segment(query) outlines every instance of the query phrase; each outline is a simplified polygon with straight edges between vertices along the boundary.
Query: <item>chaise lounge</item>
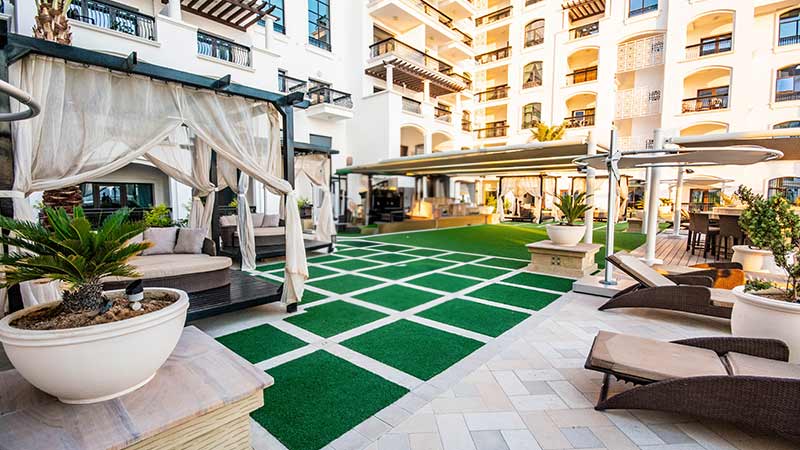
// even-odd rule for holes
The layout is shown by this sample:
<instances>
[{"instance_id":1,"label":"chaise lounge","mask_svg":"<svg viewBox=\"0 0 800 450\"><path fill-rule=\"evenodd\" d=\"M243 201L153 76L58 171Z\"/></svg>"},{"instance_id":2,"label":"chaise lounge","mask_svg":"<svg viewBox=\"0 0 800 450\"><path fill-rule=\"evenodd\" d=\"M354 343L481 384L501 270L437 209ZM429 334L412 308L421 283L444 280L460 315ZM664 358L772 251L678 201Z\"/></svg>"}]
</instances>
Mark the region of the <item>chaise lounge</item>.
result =
<instances>
[{"instance_id":1,"label":"chaise lounge","mask_svg":"<svg viewBox=\"0 0 800 450\"><path fill-rule=\"evenodd\" d=\"M773 433L796 442L800 442L800 366L788 363L789 350L785 343L777 340L733 337L709 337L667 342L602 331L596 336L585 365L585 369L601 372L605 375L596 409L645 409L685 414L707 419L720 420ZM612 376L618 380L633 383L636 387L608 397Z\"/></svg>"},{"instance_id":2,"label":"chaise lounge","mask_svg":"<svg viewBox=\"0 0 800 450\"><path fill-rule=\"evenodd\" d=\"M599 308L600 311L619 308L651 308L685 312L715 317L730 319L735 297L731 291L712 287L718 272L716 268L672 275L663 275L634 256L626 253L617 253L608 257L607 261L617 267L630 276L639 283L618 293Z\"/></svg>"}]
</instances>

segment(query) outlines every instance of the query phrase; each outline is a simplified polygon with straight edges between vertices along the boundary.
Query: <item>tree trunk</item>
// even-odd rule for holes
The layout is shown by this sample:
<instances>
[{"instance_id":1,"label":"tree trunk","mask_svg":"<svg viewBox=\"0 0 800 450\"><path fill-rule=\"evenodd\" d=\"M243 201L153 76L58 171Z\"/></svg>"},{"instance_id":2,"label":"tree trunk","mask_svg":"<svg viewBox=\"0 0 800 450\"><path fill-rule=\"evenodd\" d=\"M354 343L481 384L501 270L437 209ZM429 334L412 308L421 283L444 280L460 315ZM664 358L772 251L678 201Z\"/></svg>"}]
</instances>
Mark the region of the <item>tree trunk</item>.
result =
<instances>
[{"instance_id":1,"label":"tree trunk","mask_svg":"<svg viewBox=\"0 0 800 450\"><path fill-rule=\"evenodd\" d=\"M71 31L66 12L63 8L63 3L52 0L41 0L35 18L35 24L33 31L35 37L41 39L55 42L66 45L71 45ZM55 3L58 7L52 7Z\"/></svg>"},{"instance_id":2,"label":"tree trunk","mask_svg":"<svg viewBox=\"0 0 800 450\"><path fill-rule=\"evenodd\" d=\"M72 289L63 292L62 297L62 307L71 312L91 311L99 309L103 303L103 288L102 283L98 280L93 280L86 283L76 286Z\"/></svg>"},{"instance_id":3,"label":"tree trunk","mask_svg":"<svg viewBox=\"0 0 800 450\"><path fill-rule=\"evenodd\" d=\"M46 207L53 208L64 208L68 215L72 215L75 207L81 205L83 201L82 192L79 186L71 186L63 188L45 191L43 192L43 203ZM41 223L48 227L47 217L44 213L44 211L40 211L39 215Z\"/></svg>"}]
</instances>

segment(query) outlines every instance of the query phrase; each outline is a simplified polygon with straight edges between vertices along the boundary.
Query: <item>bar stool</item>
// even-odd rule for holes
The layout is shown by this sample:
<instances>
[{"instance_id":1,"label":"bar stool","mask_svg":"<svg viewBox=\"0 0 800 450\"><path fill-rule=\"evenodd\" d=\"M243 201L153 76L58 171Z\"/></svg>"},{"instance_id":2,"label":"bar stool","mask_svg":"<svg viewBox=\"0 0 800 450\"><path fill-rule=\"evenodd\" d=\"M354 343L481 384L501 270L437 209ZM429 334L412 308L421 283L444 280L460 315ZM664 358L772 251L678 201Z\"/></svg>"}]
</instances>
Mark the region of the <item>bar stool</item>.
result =
<instances>
[{"instance_id":1,"label":"bar stool","mask_svg":"<svg viewBox=\"0 0 800 450\"><path fill-rule=\"evenodd\" d=\"M716 249L716 259L719 259L720 255L720 251L724 245L724 249L722 255L724 259L728 259L728 254L733 247L728 245L732 240L732 245L738 245L744 242L744 235L738 222L739 218L738 216L730 215L719 215L719 243Z\"/></svg>"},{"instance_id":2,"label":"bar stool","mask_svg":"<svg viewBox=\"0 0 800 450\"><path fill-rule=\"evenodd\" d=\"M710 249L713 253L715 239L719 232L719 227L710 226L710 218L708 213L690 213L690 230L692 230L691 243L691 254L694 255L694 251L702 245L704 258L706 257Z\"/></svg>"}]
</instances>

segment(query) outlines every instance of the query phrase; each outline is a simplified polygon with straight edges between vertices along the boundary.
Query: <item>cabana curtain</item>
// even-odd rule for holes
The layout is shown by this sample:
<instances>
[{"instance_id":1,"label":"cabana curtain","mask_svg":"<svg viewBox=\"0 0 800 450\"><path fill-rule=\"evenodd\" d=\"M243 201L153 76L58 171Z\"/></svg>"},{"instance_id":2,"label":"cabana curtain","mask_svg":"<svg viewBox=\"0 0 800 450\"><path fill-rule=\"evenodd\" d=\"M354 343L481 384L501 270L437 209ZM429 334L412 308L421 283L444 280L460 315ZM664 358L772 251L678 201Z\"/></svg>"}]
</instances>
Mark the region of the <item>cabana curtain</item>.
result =
<instances>
[{"instance_id":1,"label":"cabana curtain","mask_svg":"<svg viewBox=\"0 0 800 450\"><path fill-rule=\"evenodd\" d=\"M43 112L31 119L13 123L12 131L15 144L15 192L15 217L34 221L34 213L25 196L33 192L70 186L106 175L153 151L148 159L158 159L154 148L183 125L191 129L197 137L243 173L259 180L272 192L286 197L287 216L286 221L287 251L284 302L293 302L301 298L308 275L298 208L292 186L277 173L280 156L275 154L275 125L272 105L156 81L142 77L113 73L103 69L72 65L60 60L38 56L30 56L11 66L10 82L40 100ZM243 267L255 267L254 255L243 255ZM270 139L268 148L257 144L258 137ZM21 110L20 104L12 100L12 112ZM246 187L249 180L240 180L236 188Z\"/></svg>"},{"instance_id":2,"label":"cabana curtain","mask_svg":"<svg viewBox=\"0 0 800 450\"><path fill-rule=\"evenodd\" d=\"M336 232L332 209L331 195L329 187L330 183L329 175L330 173L330 160L328 156L320 154L309 154L305 155L298 155L295 159L295 175L297 179L304 175L313 185L318 186L322 191L323 196L315 232L315 239L324 242L332 242L332 236L336 235Z\"/></svg>"}]
</instances>

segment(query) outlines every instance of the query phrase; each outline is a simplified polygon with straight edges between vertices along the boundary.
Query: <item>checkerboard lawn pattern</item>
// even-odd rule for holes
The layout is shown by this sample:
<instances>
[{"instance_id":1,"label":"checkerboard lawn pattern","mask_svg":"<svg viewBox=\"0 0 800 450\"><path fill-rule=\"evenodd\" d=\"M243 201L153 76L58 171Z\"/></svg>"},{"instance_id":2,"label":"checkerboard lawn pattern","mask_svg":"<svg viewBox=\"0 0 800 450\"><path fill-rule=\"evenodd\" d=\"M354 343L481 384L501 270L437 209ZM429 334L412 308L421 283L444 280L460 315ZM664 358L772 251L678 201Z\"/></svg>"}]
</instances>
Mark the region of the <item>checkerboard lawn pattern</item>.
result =
<instances>
[{"instance_id":1,"label":"checkerboard lawn pattern","mask_svg":"<svg viewBox=\"0 0 800 450\"><path fill-rule=\"evenodd\" d=\"M275 379L275 384L264 391L264 406L252 413L251 417L291 450L318 450L406 394L408 390L351 363L322 350L310 354L271 369L267 372Z\"/></svg>"},{"instance_id":2,"label":"checkerboard lawn pattern","mask_svg":"<svg viewBox=\"0 0 800 450\"><path fill-rule=\"evenodd\" d=\"M308 284L314 287L339 294L343 294L370 287L382 283L380 281L369 278L346 274L339 276L311 282Z\"/></svg>"},{"instance_id":3,"label":"checkerboard lawn pattern","mask_svg":"<svg viewBox=\"0 0 800 450\"><path fill-rule=\"evenodd\" d=\"M413 255L426 257L443 254L445 252L440 250L426 249L410 249L403 252L405 253Z\"/></svg>"},{"instance_id":4,"label":"checkerboard lawn pattern","mask_svg":"<svg viewBox=\"0 0 800 450\"><path fill-rule=\"evenodd\" d=\"M395 263L402 262L418 258L416 257L418 256L401 253L382 253L369 256L366 257L371 260L376 261L388 263Z\"/></svg>"},{"instance_id":5,"label":"checkerboard lawn pattern","mask_svg":"<svg viewBox=\"0 0 800 450\"><path fill-rule=\"evenodd\" d=\"M377 264L365 260L357 259L348 259L335 262L326 263L325 265L331 267L347 271L353 271L366 268L375 266Z\"/></svg>"},{"instance_id":6,"label":"checkerboard lawn pattern","mask_svg":"<svg viewBox=\"0 0 800 450\"><path fill-rule=\"evenodd\" d=\"M509 271L500 269L469 264L449 269L445 272L485 279L491 279L509 273Z\"/></svg>"},{"instance_id":7,"label":"checkerboard lawn pattern","mask_svg":"<svg viewBox=\"0 0 800 450\"><path fill-rule=\"evenodd\" d=\"M570 291L575 280L564 278L526 272L521 272L502 281L514 284L546 289L554 291L565 292Z\"/></svg>"},{"instance_id":8,"label":"checkerboard lawn pattern","mask_svg":"<svg viewBox=\"0 0 800 450\"><path fill-rule=\"evenodd\" d=\"M341 260L344 259L335 254L328 254L328 255L313 257L308 259L309 264L310 263L315 263L313 264L335 261Z\"/></svg>"},{"instance_id":9,"label":"checkerboard lawn pattern","mask_svg":"<svg viewBox=\"0 0 800 450\"><path fill-rule=\"evenodd\" d=\"M438 290L451 293L457 292L475 285L481 283L481 281L467 278L449 275L441 273L435 273L410 280L407 283Z\"/></svg>"},{"instance_id":10,"label":"checkerboard lawn pattern","mask_svg":"<svg viewBox=\"0 0 800 450\"><path fill-rule=\"evenodd\" d=\"M390 286L370 291L365 292L355 296L355 298L381 306L399 311L403 311L415 307L433 300L440 297L440 295L426 291L411 288L399 285L390 285Z\"/></svg>"},{"instance_id":11,"label":"checkerboard lawn pattern","mask_svg":"<svg viewBox=\"0 0 800 450\"><path fill-rule=\"evenodd\" d=\"M325 338L333 336L385 317L385 314L366 308L339 300L307 308L303 314L286 317L285 321Z\"/></svg>"},{"instance_id":12,"label":"checkerboard lawn pattern","mask_svg":"<svg viewBox=\"0 0 800 450\"><path fill-rule=\"evenodd\" d=\"M240 331L217 338L217 340L225 346L254 364L307 345L305 342L280 330L269 324L262 325Z\"/></svg>"},{"instance_id":13,"label":"checkerboard lawn pattern","mask_svg":"<svg viewBox=\"0 0 800 450\"><path fill-rule=\"evenodd\" d=\"M440 259L457 262L469 262L474 261L478 259L484 258L486 256L478 255L474 255L462 253L452 253L448 254L436 256L437 259Z\"/></svg>"},{"instance_id":14,"label":"checkerboard lawn pattern","mask_svg":"<svg viewBox=\"0 0 800 450\"><path fill-rule=\"evenodd\" d=\"M344 341L342 345L423 380L428 380L451 366L482 346L481 342L405 320L400 320Z\"/></svg>"},{"instance_id":15,"label":"checkerboard lawn pattern","mask_svg":"<svg viewBox=\"0 0 800 450\"><path fill-rule=\"evenodd\" d=\"M301 304L304 305L328 298L325 294L318 293L307 288L306 288L304 292Z\"/></svg>"},{"instance_id":16,"label":"checkerboard lawn pattern","mask_svg":"<svg viewBox=\"0 0 800 450\"><path fill-rule=\"evenodd\" d=\"M501 258L493 258L485 260L479 262L482 264L497 267L505 268L510 269L517 269L522 268L528 265L527 261L514 260Z\"/></svg>"},{"instance_id":17,"label":"checkerboard lawn pattern","mask_svg":"<svg viewBox=\"0 0 800 450\"><path fill-rule=\"evenodd\" d=\"M376 242L361 240L354 240L352 241L348 240L336 245L340 245L346 247L371 247L381 245L381 242Z\"/></svg>"},{"instance_id":18,"label":"checkerboard lawn pattern","mask_svg":"<svg viewBox=\"0 0 800 450\"><path fill-rule=\"evenodd\" d=\"M529 314L486 305L471 301L460 299L453 299L418 313L415 315L439 322L493 337L499 336L530 316Z\"/></svg>"},{"instance_id":19,"label":"checkerboard lawn pattern","mask_svg":"<svg viewBox=\"0 0 800 450\"><path fill-rule=\"evenodd\" d=\"M467 293L468 296L492 301L537 311L545 307L560 297L560 295L542 291L511 286L500 284L493 284Z\"/></svg>"},{"instance_id":20,"label":"checkerboard lawn pattern","mask_svg":"<svg viewBox=\"0 0 800 450\"><path fill-rule=\"evenodd\" d=\"M365 271L362 273L392 280L397 280L444 268L449 266L453 263L428 259L427 260L415 261L388 266Z\"/></svg>"},{"instance_id":21,"label":"checkerboard lawn pattern","mask_svg":"<svg viewBox=\"0 0 800 450\"><path fill-rule=\"evenodd\" d=\"M376 252L368 249L358 248L352 249L345 249L336 253L343 256L354 257L358 257L375 254Z\"/></svg>"}]
</instances>

